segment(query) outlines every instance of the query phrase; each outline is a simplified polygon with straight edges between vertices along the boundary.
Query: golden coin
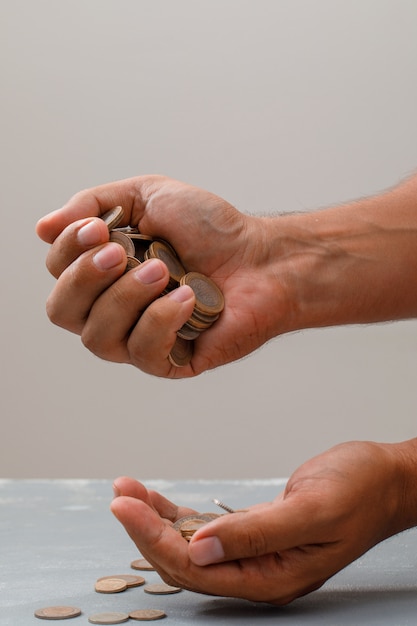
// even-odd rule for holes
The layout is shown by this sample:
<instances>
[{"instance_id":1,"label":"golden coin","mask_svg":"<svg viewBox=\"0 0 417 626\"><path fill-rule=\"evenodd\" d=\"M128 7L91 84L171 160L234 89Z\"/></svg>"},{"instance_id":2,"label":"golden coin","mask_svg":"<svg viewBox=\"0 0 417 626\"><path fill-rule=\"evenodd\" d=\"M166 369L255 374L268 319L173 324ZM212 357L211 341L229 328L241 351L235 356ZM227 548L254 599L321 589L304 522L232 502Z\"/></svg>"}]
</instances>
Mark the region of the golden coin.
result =
<instances>
[{"instance_id":1,"label":"golden coin","mask_svg":"<svg viewBox=\"0 0 417 626\"><path fill-rule=\"evenodd\" d=\"M156 583L152 584L149 584L144 587L144 592L157 595L172 594L178 593L183 590L179 587L172 586L164 583Z\"/></svg>"},{"instance_id":2,"label":"golden coin","mask_svg":"<svg viewBox=\"0 0 417 626\"><path fill-rule=\"evenodd\" d=\"M126 234L122 232L114 230L110 232L110 236L109 241L117 243L123 247L127 255L128 256L135 257L135 247L133 242L131 238Z\"/></svg>"},{"instance_id":3,"label":"golden coin","mask_svg":"<svg viewBox=\"0 0 417 626\"><path fill-rule=\"evenodd\" d=\"M142 558L141 559L137 559L133 561L132 561L130 565L132 569L139 570L150 571L154 571L154 568L146 559Z\"/></svg>"},{"instance_id":4,"label":"golden coin","mask_svg":"<svg viewBox=\"0 0 417 626\"><path fill-rule=\"evenodd\" d=\"M128 574L124 574L120 575L105 576L98 579L97 582L110 579L114 579L121 580L125 582L128 588L133 587L137 587L142 585L146 582L144 578L140 576Z\"/></svg>"},{"instance_id":5,"label":"golden coin","mask_svg":"<svg viewBox=\"0 0 417 626\"><path fill-rule=\"evenodd\" d=\"M176 341L168 357L171 364L176 367L181 367L187 365L190 361L192 357L193 353L193 346L192 342L181 337L177 336Z\"/></svg>"},{"instance_id":6,"label":"golden coin","mask_svg":"<svg viewBox=\"0 0 417 626\"><path fill-rule=\"evenodd\" d=\"M103 612L105 613L100 613L89 616L88 621L93 624L109 625L114 624L119 624L128 621L129 617L128 613L120 612Z\"/></svg>"},{"instance_id":7,"label":"golden coin","mask_svg":"<svg viewBox=\"0 0 417 626\"><path fill-rule=\"evenodd\" d=\"M126 590L128 585L124 580L117 578L107 578L105 579L97 580L95 586L95 590L100 593L118 593Z\"/></svg>"},{"instance_id":8,"label":"golden coin","mask_svg":"<svg viewBox=\"0 0 417 626\"><path fill-rule=\"evenodd\" d=\"M106 224L109 230L109 231L115 228L120 222L123 218L124 214L123 208L121 206L117 206L102 214L101 218Z\"/></svg>"},{"instance_id":9,"label":"golden coin","mask_svg":"<svg viewBox=\"0 0 417 626\"><path fill-rule=\"evenodd\" d=\"M59 620L71 618L81 615L81 611L78 607L62 606L50 606L52 607L47 607L36 610L33 614L38 618L48 620Z\"/></svg>"},{"instance_id":10,"label":"golden coin","mask_svg":"<svg viewBox=\"0 0 417 626\"><path fill-rule=\"evenodd\" d=\"M134 620L141 621L151 621L160 619L166 617L166 613L164 611L156 609L139 609L141 610L136 610L129 613L129 617Z\"/></svg>"},{"instance_id":11,"label":"golden coin","mask_svg":"<svg viewBox=\"0 0 417 626\"><path fill-rule=\"evenodd\" d=\"M190 286L193 290L196 298L195 308L200 312L204 314L215 315L219 314L224 308L224 298L222 292L218 287L211 279L204 275L196 272L190 272L181 277L180 282L181 285L186 284Z\"/></svg>"}]
</instances>

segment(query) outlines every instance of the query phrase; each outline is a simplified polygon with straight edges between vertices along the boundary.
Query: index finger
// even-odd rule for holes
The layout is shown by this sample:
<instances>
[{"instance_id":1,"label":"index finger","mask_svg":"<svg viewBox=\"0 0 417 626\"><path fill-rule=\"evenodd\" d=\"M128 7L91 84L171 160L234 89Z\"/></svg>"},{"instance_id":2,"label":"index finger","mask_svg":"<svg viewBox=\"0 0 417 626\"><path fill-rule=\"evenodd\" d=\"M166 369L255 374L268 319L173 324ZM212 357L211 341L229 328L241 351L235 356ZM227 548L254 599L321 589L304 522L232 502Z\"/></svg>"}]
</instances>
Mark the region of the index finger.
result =
<instances>
[{"instance_id":1,"label":"index finger","mask_svg":"<svg viewBox=\"0 0 417 626\"><path fill-rule=\"evenodd\" d=\"M79 192L73 196L63 207L48 214L39 220L36 226L36 231L39 237L48 243L52 243L56 238L69 224L80 219L88 217L101 217L105 212L118 205L122 206L124 210L124 217L121 225L129 224L134 208L139 217L146 205L147 198L146 189L146 177L134 177L127 179L109 183Z\"/></svg>"}]
</instances>

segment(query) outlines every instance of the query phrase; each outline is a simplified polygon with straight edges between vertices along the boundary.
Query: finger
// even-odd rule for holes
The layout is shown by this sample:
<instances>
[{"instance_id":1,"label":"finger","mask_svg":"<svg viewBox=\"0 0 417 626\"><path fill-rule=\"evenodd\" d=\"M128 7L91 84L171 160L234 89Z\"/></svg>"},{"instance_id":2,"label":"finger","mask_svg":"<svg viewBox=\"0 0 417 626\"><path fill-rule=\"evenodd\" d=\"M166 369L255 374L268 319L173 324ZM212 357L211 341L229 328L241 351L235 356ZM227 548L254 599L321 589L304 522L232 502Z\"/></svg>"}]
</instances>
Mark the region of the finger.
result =
<instances>
[{"instance_id":1,"label":"finger","mask_svg":"<svg viewBox=\"0 0 417 626\"><path fill-rule=\"evenodd\" d=\"M107 226L101 219L90 219L80 220L71 224L55 239L54 243L49 250L46 261L47 268L54 277L58 278L67 267L82 254L88 250L108 242L109 238L109 234Z\"/></svg>"},{"instance_id":2,"label":"finger","mask_svg":"<svg viewBox=\"0 0 417 626\"><path fill-rule=\"evenodd\" d=\"M190 543L190 560L199 565L204 565L237 559L262 556L268 554L276 553L309 544L322 543L323 539L321 525L317 522L316 505L287 499L281 502L268 504L245 511L223 516L198 530L193 537Z\"/></svg>"},{"instance_id":3,"label":"finger","mask_svg":"<svg viewBox=\"0 0 417 626\"><path fill-rule=\"evenodd\" d=\"M195 298L193 291L187 286L181 286L165 296L154 301L143 313L139 322L133 329L128 340L128 348L132 364L144 371L157 376L166 376L171 371L174 377L178 368L172 366L168 360L168 356L174 345L178 331L190 317L194 308ZM186 370L187 366L179 369ZM188 367L192 373L192 368Z\"/></svg>"},{"instance_id":4,"label":"finger","mask_svg":"<svg viewBox=\"0 0 417 626\"><path fill-rule=\"evenodd\" d=\"M125 496L129 496L144 501L156 511L163 518L174 522L181 517L193 513L197 513L194 509L183 507L179 507L160 493L153 490L149 490L140 482L132 478L123 476L116 479L113 484L113 487L116 497Z\"/></svg>"},{"instance_id":5,"label":"finger","mask_svg":"<svg viewBox=\"0 0 417 626\"><path fill-rule=\"evenodd\" d=\"M48 214L39 220L36 226L36 232L41 239L49 243L53 242L56 238L70 223L86 217L99 217L115 206L122 206L124 211L124 218L119 225L128 225L137 226L150 199L168 178L156 175L134 177L105 184L86 190L77 193L61 208ZM180 183L176 183L179 189Z\"/></svg>"},{"instance_id":6,"label":"finger","mask_svg":"<svg viewBox=\"0 0 417 626\"><path fill-rule=\"evenodd\" d=\"M95 187L91 189L82 191L76 194L61 208L48 214L39 220L36 226L36 231L39 237L48 243L52 243L61 232L72 222L88 217L99 217L115 206L122 205L125 213L123 223L129 223L132 208L137 195L137 179L131 178Z\"/></svg>"},{"instance_id":7,"label":"finger","mask_svg":"<svg viewBox=\"0 0 417 626\"><path fill-rule=\"evenodd\" d=\"M142 501L129 497L118 497L111 502L111 509L116 518L121 522L141 553L155 568L165 581L185 589L190 589L216 595L239 595L238 586L242 584L242 577L239 573L239 567L236 563L225 565L213 566L209 568L200 568L191 563L188 556L188 542L158 515L155 511Z\"/></svg>"},{"instance_id":8,"label":"finger","mask_svg":"<svg viewBox=\"0 0 417 626\"><path fill-rule=\"evenodd\" d=\"M126 262L126 256L122 247L115 243L108 243L102 246L86 252L79 257L68 267L62 273L59 277L54 288L47 301L46 307L48 316L53 323L80 335L93 303L99 295L124 273Z\"/></svg>"},{"instance_id":9,"label":"finger","mask_svg":"<svg viewBox=\"0 0 417 626\"><path fill-rule=\"evenodd\" d=\"M156 259L151 259L127 273L100 294L91 307L82 332L82 340L84 345L95 354L103 359L121 362L133 362L130 352L129 343L130 334L145 310L161 293L166 286L169 278L168 270L164 263Z\"/></svg>"}]
</instances>

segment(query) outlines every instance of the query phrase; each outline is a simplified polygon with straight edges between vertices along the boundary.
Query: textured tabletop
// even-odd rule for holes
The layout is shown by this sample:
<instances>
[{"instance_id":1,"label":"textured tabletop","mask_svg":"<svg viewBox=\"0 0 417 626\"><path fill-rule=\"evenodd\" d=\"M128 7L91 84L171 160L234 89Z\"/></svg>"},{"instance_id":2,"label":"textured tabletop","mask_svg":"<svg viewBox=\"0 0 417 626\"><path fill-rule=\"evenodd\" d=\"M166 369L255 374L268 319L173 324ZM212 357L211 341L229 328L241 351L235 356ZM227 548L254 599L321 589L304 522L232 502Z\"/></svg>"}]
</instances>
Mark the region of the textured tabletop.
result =
<instances>
[{"instance_id":1,"label":"textured tabletop","mask_svg":"<svg viewBox=\"0 0 417 626\"><path fill-rule=\"evenodd\" d=\"M89 615L109 611L127 612L142 608L162 609L167 615L163 622L167 626L187 624L259 624L340 626L349 625L417 625L417 529L406 532L381 544L329 581L319 590L284 607L276 607L234 599L206 596L185 591L174 595L150 596L140 586L117 594L101 594L94 591L94 584L100 576L120 574L142 574L148 583L160 581L156 572L136 572L130 568L130 562L140 556L136 548L109 510L112 493L110 481L85 480L27 481L1 480L0 488L0 625L17 626L41 625L44 621L33 616L36 608L58 605L78 606L83 611L80 616L63 622L76 625L87 624ZM277 479L246 481L146 481L147 485L160 491L173 500L200 510L219 510L210 500L217 497L236 509L271 499L283 488L284 481Z\"/></svg>"}]
</instances>

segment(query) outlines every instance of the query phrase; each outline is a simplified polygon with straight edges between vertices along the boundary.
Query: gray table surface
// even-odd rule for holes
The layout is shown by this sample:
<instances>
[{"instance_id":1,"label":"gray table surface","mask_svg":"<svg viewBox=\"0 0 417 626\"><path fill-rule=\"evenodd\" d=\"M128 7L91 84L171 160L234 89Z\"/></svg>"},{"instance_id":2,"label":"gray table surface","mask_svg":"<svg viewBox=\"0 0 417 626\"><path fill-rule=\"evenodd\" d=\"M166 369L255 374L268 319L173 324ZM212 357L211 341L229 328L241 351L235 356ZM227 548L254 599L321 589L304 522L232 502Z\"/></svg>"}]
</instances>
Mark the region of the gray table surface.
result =
<instances>
[{"instance_id":1,"label":"gray table surface","mask_svg":"<svg viewBox=\"0 0 417 626\"><path fill-rule=\"evenodd\" d=\"M141 608L162 608L167 614L165 625L220 623L230 625L240 624L319 625L417 625L417 529L410 530L382 543L327 582L321 589L284 607L276 607L234 599L200 595L185 591L175 595L151 596L138 587L118 594L105 595L94 592L95 581L101 576L136 572L130 568L130 562L141 555L109 510L112 493L110 480L0 480L0 625L29 626L45 622L34 617L35 608L57 605L72 605L82 609L82 615L64 622L74 624L88 624L88 615L106 611L129 611ZM285 481L277 479L245 481L147 481L146 485L157 489L176 502L194 507L198 510L218 510L210 499L218 498L236 508L272 499L283 487ZM160 581L157 572L144 572L147 583Z\"/></svg>"}]
</instances>

